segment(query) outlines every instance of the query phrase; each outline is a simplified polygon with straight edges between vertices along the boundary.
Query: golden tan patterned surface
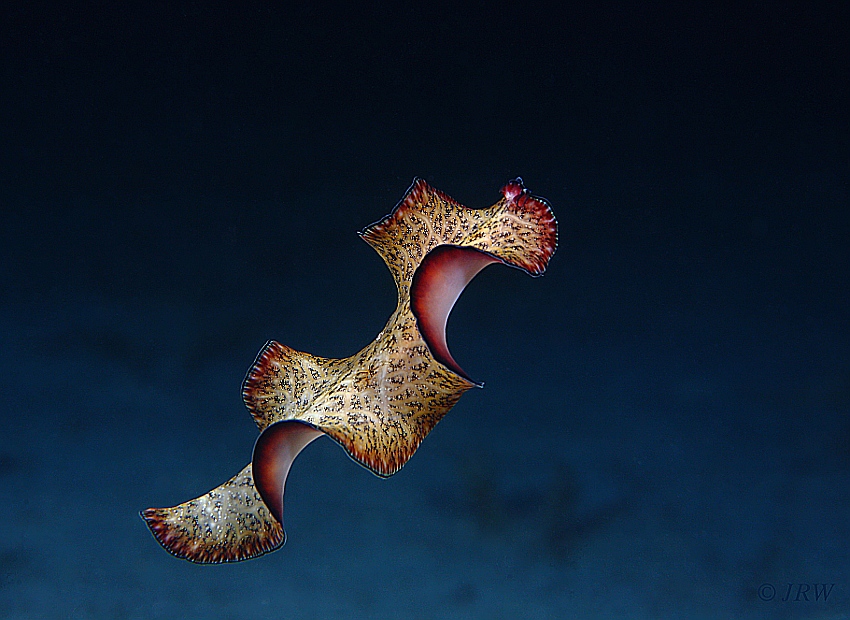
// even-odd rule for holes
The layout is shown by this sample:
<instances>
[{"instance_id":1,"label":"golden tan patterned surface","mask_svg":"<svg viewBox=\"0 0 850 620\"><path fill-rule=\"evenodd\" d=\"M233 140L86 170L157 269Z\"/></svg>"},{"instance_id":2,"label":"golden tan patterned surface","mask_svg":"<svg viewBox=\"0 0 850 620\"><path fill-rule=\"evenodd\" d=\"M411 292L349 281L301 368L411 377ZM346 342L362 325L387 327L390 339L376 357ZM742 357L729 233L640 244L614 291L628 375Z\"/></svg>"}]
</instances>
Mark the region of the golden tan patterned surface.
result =
<instances>
[{"instance_id":1,"label":"golden tan patterned surface","mask_svg":"<svg viewBox=\"0 0 850 620\"><path fill-rule=\"evenodd\" d=\"M199 563L215 563L239 561L261 555L277 548L283 544L285 537L282 525L273 517L254 487L251 463L231 480L202 496L171 508L147 509L141 513L159 543L177 557Z\"/></svg>"}]
</instances>

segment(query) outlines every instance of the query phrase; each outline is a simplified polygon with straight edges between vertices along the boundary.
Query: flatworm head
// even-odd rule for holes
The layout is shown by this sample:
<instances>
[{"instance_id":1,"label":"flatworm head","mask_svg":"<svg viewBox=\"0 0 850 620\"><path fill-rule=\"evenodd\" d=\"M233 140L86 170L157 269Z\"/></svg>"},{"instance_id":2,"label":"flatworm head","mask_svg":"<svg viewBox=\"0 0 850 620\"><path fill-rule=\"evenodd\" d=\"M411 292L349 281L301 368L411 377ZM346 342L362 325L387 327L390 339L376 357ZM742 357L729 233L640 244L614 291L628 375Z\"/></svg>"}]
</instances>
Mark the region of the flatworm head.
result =
<instances>
[{"instance_id":1,"label":"flatworm head","mask_svg":"<svg viewBox=\"0 0 850 620\"><path fill-rule=\"evenodd\" d=\"M429 251L442 244L471 247L488 253L511 266L519 268L534 276L542 275L557 247L557 223L550 206L544 199L533 196L524 188L521 178L517 178L501 188L502 199L492 206L484 209L471 209L461 205L445 194L431 187L421 179L415 179L403 198L389 215L362 231L360 236L379 253L391 271L399 289L400 299L405 297L414 272Z\"/></svg>"}]
</instances>

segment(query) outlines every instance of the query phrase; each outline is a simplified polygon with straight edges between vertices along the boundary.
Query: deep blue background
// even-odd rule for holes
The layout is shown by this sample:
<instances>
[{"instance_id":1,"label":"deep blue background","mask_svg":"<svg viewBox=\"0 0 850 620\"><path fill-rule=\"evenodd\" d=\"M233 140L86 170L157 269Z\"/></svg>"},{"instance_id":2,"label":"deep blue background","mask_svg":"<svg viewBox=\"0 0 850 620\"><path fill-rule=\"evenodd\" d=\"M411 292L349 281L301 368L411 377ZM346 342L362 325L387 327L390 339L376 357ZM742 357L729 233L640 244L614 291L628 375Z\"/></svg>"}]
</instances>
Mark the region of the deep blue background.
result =
<instances>
[{"instance_id":1,"label":"deep blue background","mask_svg":"<svg viewBox=\"0 0 850 620\"><path fill-rule=\"evenodd\" d=\"M482 3L365 5L151 2L60 7L21 2L0 8L0 445L0 499L5 510L0 546L0 617L562 617L841 617L850 613L850 287L850 89L850 10L839 3L773 2L733 8L707 3L584 3L553 10ZM287 489L288 544L276 554L234 566L198 567L170 558L151 538L136 513L143 507L178 504L224 481L247 462L257 430L240 402L239 383L258 349L270 338L319 355L347 357L375 337L395 305L393 282L379 258L353 233L387 213L417 175L472 208L491 205L503 183L516 176L551 202L560 221L560 247L542 280L499 267L483 272L460 300L448 330L454 357L487 388L466 395L399 475L382 482L350 462L332 442L322 439L299 456ZM781 601L789 584L835 583L827 601Z\"/></svg>"}]
</instances>

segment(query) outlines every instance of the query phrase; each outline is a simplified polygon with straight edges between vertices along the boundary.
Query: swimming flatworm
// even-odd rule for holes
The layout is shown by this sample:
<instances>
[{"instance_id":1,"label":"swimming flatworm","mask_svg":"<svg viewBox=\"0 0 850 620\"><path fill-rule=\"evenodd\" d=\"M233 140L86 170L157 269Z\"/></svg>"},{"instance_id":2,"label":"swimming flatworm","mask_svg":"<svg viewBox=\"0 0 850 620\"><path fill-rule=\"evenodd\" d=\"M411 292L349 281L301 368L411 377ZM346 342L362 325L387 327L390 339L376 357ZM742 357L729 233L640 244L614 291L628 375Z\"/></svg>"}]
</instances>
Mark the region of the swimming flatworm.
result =
<instances>
[{"instance_id":1,"label":"swimming flatworm","mask_svg":"<svg viewBox=\"0 0 850 620\"><path fill-rule=\"evenodd\" d=\"M361 231L359 235L377 251L390 269L398 290L398 305L377 338L355 355L344 359L321 358L269 340L260 352L242 384L243 399L260 430L251 463L230 480L202 496L171 508L150 508L140 512L154 536L173 555L197 563L235 562L259 556L284 545L283 513L285 481L293 461L303 448L324 433L338 443L354 460L382 478L395 474L412 456L426 436L467 390L479 385L453 359L446 342L446 324L452 307L467 284L486 266L498 262L537 276L542 275L557 247L557 223L547 201L529 194L518 177L501 188L501 200L487 209L469 209L417 178L390 214Z\"/></svg>"}]
</instances>

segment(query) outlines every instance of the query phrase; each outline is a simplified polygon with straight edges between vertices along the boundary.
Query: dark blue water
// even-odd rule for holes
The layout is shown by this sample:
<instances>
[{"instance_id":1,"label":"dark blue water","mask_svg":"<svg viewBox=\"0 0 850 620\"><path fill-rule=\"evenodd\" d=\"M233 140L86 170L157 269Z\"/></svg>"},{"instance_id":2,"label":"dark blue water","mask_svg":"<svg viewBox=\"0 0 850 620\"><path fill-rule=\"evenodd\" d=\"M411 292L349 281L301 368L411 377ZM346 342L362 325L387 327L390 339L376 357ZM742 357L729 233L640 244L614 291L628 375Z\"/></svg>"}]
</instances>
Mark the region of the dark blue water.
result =
<instances>
[{"instance_id":1,"label":"dark blue water","mask_svg":"<svg viewBox=\"0 0 850 620\"><path fill-rule=\"evenodd\" d=\"M850 616L850 188L850 55L846 54L847 8L794 2L737 10L624 3L550 13L485 5L362 7L203 6L183 2L71 10L25 3L1 11L0 99L0 506L0 617L17 618L455 618L673 617L840 618ZM560 247L543 279L497 266L484 271L461 297L448 328L454 359L486 388L466 394L399 474L382 481L358 466L326 437L310 445L295 463L287 487L287 544L279 552L237 565L199 566L172 558L151 537L137 511L186 501L225 481L249 460L257 431L239 395L243 375L266 339L331 358L351 355L374 338L395 306L394 283L380 259L354 232L388 213L417 174L471 208L493 204L503 183L521 174L528 189L549 199L560 221Z\"/></svg>"}]
</instances>

